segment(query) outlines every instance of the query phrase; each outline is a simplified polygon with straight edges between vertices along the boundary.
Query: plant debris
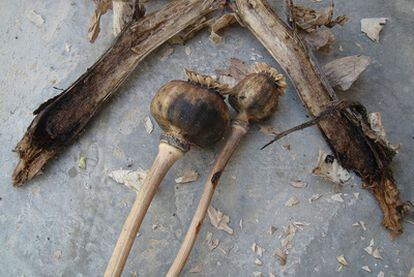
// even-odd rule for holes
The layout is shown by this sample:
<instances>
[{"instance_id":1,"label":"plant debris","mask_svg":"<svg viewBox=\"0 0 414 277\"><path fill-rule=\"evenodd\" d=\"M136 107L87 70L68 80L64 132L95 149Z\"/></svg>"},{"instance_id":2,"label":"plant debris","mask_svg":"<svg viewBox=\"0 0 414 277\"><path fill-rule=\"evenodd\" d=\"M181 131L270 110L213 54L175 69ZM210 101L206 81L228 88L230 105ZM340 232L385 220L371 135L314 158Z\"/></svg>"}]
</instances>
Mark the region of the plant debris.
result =
<instances>
[{"instance_id":1,"label":"plant debris","mask_svg":"<svg viewBox=\"0 0 414 277\"><path fill-rule=\"evenodd\" d=\"M337 193L331 196L332 201L333 200L339 202L344 202L344 199L342 197L342 193Z\"/></svg>"},{"instance_id":2,"label":"plant debris","mask_svg":"<svg viewBox=\"0 0 414 277\"><path fill-rule=\"evenodd\" d=\"M371 129L375 134L377 136L373 137L373 138L381 142L394 151L398 153L399 147L400 149L400 144L394 145L389 142L386 137L386 133L385 128L382 123L381 114L378 112L373 112L368 115L368 119L370 126Z\"/></svg>"},{"instance_id":3,"label":"plant debris","mask_svg":"<svg viewBox=\"0 0 414 277\"><path fill-rule=\"evenodd\" d=\"M303 188L307 187L307 183L304 182L299 180L295 180L297 181L292 181L291 180L290 185L296 188Z\"/></svg>"},{"instance_id":4,"label":"plant debris","mask_svg":"<svg viewBox=\"0 0 414 277\"><path fill-rule=\"evenodd\" d=\"M320 176L335 183L340 185L344 184L349 181L351 177L348 171L344 169L333 155L327 155L322 149L319 152L318 162L316 167L312 171L313 174Z\"/></svg>"},{"instance_id":5,"label":"plant debris","mask_svg":"<svg viewBox=\"0 0 414 277\"><path fill-rule=\"evenodd\" d=\"M53 253L53 257L55 260L59 260L60 259L62 255L62 251L60 250L55 251Z\"/></svg>"},{"instance_id":6,"label":"plant debris","mask_svg":"<svg viewBox=\"0 0 414 277\"><path fill-rule=\"evenodd\" d=\"M81 169L85 170L86 168L86 162L87 158L85 156L81 155L80 156L78 162L78 167Z\"/></svg>"},{"instance_id":7,"label":"plant debris","mask_svg":"<svg viewBox=\"0 0 414 277\"><path fill-rule=\"evenodd\" d=\"M289 198L285 204L286 207L291 207L295 205L299 204L299 201L297 197L293 196Z\"/></svg>"},{"instance_id":8,"label":"plant debris","mask_svg":"<svg viewBox=\"0 0 414 277\"><path fill-rule=\"evenodd\" d=\"M262 257L264 252L265 252L265 249L254 242L252 245L252 248L251 246L252 251L260 257Z\"/></svg>"},{"instance_id":9,"label":"plant debris","mask_svg":"<svg viewBox=\"0 0 414 277\"><path fill-rule=\"evenodd\" d=\"M210 251L211 251L218 247L218 246L220 242L218 239L214 238L213 239L213 234L211 232L207 232L207 234L205 240L206 243Z\"/></svg>"},{"instance_id":10,"label":"plant debris","mask_svg":"<svg viewBox=\"0 0 414 277\"><path fill-rule=\"evenodd\" d=\"M337 256L336 258L339 263L340 264L336 270L337 272L338 270L338 272L342 270L343 267L348 266L348 264L344 256L345 255L339 255L341 256Z\"/></svg>"},{"instance_id":11,"label":"plant debris","mask_svg":"<svg viewBox=\"0 0 414 277\"><path fill-rule=\"evenodd\" d=\"M263 263L260 259L256 258L254 262L255 264L259 266L263 265Z\"/></svg>"},{"instance_id":12,"label":"plant debris","mask_svg":"<svg viewBox=\"0 0 414 277\"><path fill-rule=\"evenodd\" d=\"M145 129L148 134L151 134L154 128L154 126L149 116L146 116L144 119L144 123Z\"/></svg>"},{"instance_id":13,"label":"plant debris","mask_svg":"<svg viewBox=\"0 0 414 277\"><path fill-rule=\"evenodd\" d=\"M299 32L300 36L307 44L313 50L319 50L323 52L328 52L330 51L330 47L335 41L335 37L331 30L327 29L324 29L309 33L307 32Z\"/></svg>"},{"instance_id":14,"label":"plant debris","mask_svg":"<svg viewBox=\"0 0 414 277\"><path fill-rule=\"evenodd\" d=\"M199 175L197 171L193 170L186 170L183 175L175 179L175 182L178 184L182 184L196 181L199 177Z\"/></svg>"},{"instance_id":15,"label":"plant debris","mask_svg":"<svg viewBox=\"0 0 414 277\"><path fill-rule=\"evenodd\" d=\"M189 270L189 273L198 273L202 272L203 267L201 267L203 266L199 264L195 266Z\"/></svg>"},{"instance_id":16,"label":"plant debris","mask_svg":"<svg viewBox=\"0 0 414 277\"><path fill-rule=\"evenodd\" d=\"M268 231L269 234L272 235L276 232L278 228L272 225L270 225Z\"/></svg>"},{"instance_id":17,"label":"plant debris","mask_svg":"<svg viewBox=\"0 0 414 277\"><path fill-rule=\"evenodd\" d=\"M121 169L113 171L108 174L108 176L116 182L122 184L126 185L129 188L137 192L140 190L142 184L148 172L140 168L138 168L138 169L134 171L130 170L125 170Z\"/></svg>"},{"instance_id":18,"label":"plant debris","mask_svg":"<svg viewBox=\"0 0 414 277\"><path fill-rule=\"evenodd\" d=\"M330 62L324 66L324 70L329 81L332 87L338 87L342 90L345 91L349 89L353 83L357 80L360 75L367 67L371 62L370 58L366 56L360 55L355 55L337 59Z\"/></svg>"},{"instance_id":19,"label":"plant debris","mask_svg":"<svg viewBox=\"0 0 414 277\"><path fill-rule=\"evenodd\" d=\"M226 13L215 21L210 25L210 37L209 37L214 43L218 43L222 41L222 37L216 33L218 32L218 31L238 21L235 13Z\"/></svg>"},{"instance_id":20,"label":"plant debris","mask_svg":"<svg viewBox=\"0 0 414 277\"><path fill-rule=\"evenodd\" d=\"M27 18L34 24L38 27L41 27L44 23L45 21L42 16L37 13L36 11L32 10L30 10L26 15Z\"/></svg>"},{"instance_id":21,"label":"plant debris","mask_svg":"<svg viewBox=\"0 0 414 277\"><path fill-rule=\"evenodd\" d=\"M287 252L285 251L283 251L279 248L278 247L275 251L274 255L278 258L279 262L280 265L283 266L286 264L287 256Z\"/></svg>"},{"instance_id":22,"label":"plant debris","mask_svg":"<svg viewBox=\"0 0 414 277\"><path fill-rule=\"evenodd\" d=\"M266 135L270 135L273 136L278 133L277 129L270 125L260 125L260 132L261 132Z\"/></svg>"},{"instance_id":23,"label":"plant debris","mask_svg":"<svg viewBox=\"0 0 414 277\"><path fill-rule=\"evenodd\" d=\"M377 275L377 277L384 277L385 275L383 271L380 271Z\"/></svg>"},{"instance_id":24,"label":"plant debris","mask_svg":"<svg viewBox=\"0 0 414 277\"><path fill-rule=\"evenodd\" d=\"M308 202L309 200L309 203L311 203L317 200L322 197L322 194L314 194L309 198Z\"/></svg>"},{"instance_id":25,"label":"plant debris","mask_svg":"<svg viewBox=\"0 0 414 277\"><path fill-rule=\"evenodd\" d=\"M90 21L88 32L88 38L91 43L95 42L95 41L98 36L100 32L100 20L103 14L104 15L112 6L112 1L108 0L98 0L100 1L96 1L96 7Z\"/></svg>"},{"instance_id":26,"label":"plant debris","mask_svg":"<svg viewBox=\"0 0 414 277\"><path fill-rule=\"evenodd\" d=\"M366 252L373 257L377 259L382 259L382 257L380 253L378 248L374 248L374 239L371 239L369 246L365 247L364 250Z\"/></svg>"},{"instance_id":27,"label":"plant debris","mask_svg":"<svg viewBox=\"0 0 414 277\"><path fill-rule=\"evenodd\" d=\"M388 18L364 18L362 19L361 20L361 31L365 33L372 41L379 42L379 35L382 29L385 25L387 22Z\"/></svg>"},{"instance_id":28,"label":"plant debris","mask_svg":"<svg viewBox=\"0 0 414 277\"><path fill-rule=\"evenodd\" d=\"M188 56L190 56L192 52L191 48L190 47L186 47L184 50L185 54Z\"/></svg>"},{"instance_id":29,"label":"plant debris","mask_svg":"<svg viewBox=\"0 0 414 277\"><path fill-rule=\"evenodd\" d=\"M226 232L231 235L234 233L233 229L229 226L228 225L230 221L230 218L226 215L225 215L220 211L215 209L214 207L210 206L208 209L208 213L210 220L211 224L219 230L222 230Z\"/></svg>"},{"instance_id":30,"label":"plant debris","mask_svg":"<svg viewBox=\"0 0 414 277\"><path fill-rule=\"evenodd\" d=\"M169 58L168 57L172 55L174 51L174 48L170 47L167 47L161 55L160 61L161 59L161 61L165 61Z\"/></svg>"},{"instance_id":31,"label":"plant debris","mask_svg":"<svg viewBox=\"0 0 414 277\"><path fill-rule=\"evenodd\" d=\"M367 230L364 221L358 221L354 223L351 225L355 227L360 227L365 231Z\"/></svg>"},{"instance_id":32,"label":"plant debris","mask_svg":"<svg viewBox=\"0 0 414 277\"><path fill-rule=\"evenodd\" d=\"M372 272L370 268L367 266L363 266L362 269L367 272Z\"/></svg>"}]
</instances>

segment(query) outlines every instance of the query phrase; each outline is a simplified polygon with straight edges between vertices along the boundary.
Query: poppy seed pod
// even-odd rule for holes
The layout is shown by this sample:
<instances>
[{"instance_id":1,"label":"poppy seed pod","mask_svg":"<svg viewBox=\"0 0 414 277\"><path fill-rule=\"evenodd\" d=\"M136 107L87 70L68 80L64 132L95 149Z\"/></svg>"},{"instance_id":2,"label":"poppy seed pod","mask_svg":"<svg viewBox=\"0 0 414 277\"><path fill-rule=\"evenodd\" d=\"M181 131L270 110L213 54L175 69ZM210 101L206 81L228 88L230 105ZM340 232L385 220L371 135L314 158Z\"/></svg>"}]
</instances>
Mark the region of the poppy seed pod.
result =
<instances>
[{"instance_id":1,"label":"poppy seed pod","mask_svg":"<svg viewBox=\"0 0 414 277\"><path fill-rule=\"evenodd\" d=\"M204 76L187 70L186 72L189 78L188 82L176 80L168 82L158 90L151 103L151 114L166 134L163 138L175 141L186 142L200 146L206 146L221 139L229 120L229 113L228 108L218 91L224 88L224 86L214 81L212 77L208 76Z\"/></svg>"},{"instance_id":2,"label":"poppy seed pod","mask_svg":"<svg viewBox=\"0 0 414 277\"><path fill-rule=\"evenodd\" d=\"M287 85L284 76L278 73L276 69L272 68L266 64L262 63L256 63L253 69L254 72L248 75L235 86L232 89L229 96L230 105L239 113L238 118L245 121L254 122L264 120L271 116L277 108L279 95L283 95L283 90Z\"/></svg>"}]
</instances>

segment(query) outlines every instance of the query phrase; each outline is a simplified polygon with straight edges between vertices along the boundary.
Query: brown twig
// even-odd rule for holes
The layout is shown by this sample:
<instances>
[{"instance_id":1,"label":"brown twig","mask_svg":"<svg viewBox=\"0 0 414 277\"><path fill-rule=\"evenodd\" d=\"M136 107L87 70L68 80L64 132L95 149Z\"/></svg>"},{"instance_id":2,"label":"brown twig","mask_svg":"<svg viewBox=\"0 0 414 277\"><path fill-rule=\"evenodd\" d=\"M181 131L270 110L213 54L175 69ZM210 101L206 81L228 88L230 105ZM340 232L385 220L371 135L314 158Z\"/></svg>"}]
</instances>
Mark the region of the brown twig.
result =
<instances>
[{"instance_id":1,"label":"brown twig","mask_svg":"<svg viewBox=\"0 0 414 277\"><path fill-rule=\"evenodd\" d=\"M130 25L122 31L113 44L94 65L67 89L60 94L42 104L34 113L36 115L23 137L16 147L16 152L20 155L20 160L13 173L12 180L13 184L18 186L34 177L44 166L47 162L77 137L87 124L109 98L114 94L129 75L147 55L169 39L206 15L221 8L224 0L178 0L169 3L157 11Z\"/></svg>"},{"instance_id":2,"label":"brown twig","mask_svg":"<svg viewBox=\"0 0 414 277\"><path fill-rule=\"evenodd\" d=\"M396 235L402 232L402 223L404 203L400 199L399 193L390 168L390 163L395 152L371 135L369 124L363 117L358 110L344 110L334 113L321 120L318 124L326 139L341 163L345 168L354 170L371 189L384 214L383 225L391 231L392 235ZM263 45L280 65L288 74L300 97L312 116L316 116L322 112L326 104L338 98L311 53L295 32L291 29L274 13L265 0L236 0L236 12L243 23Z\"/></svg>"}]
</instances>

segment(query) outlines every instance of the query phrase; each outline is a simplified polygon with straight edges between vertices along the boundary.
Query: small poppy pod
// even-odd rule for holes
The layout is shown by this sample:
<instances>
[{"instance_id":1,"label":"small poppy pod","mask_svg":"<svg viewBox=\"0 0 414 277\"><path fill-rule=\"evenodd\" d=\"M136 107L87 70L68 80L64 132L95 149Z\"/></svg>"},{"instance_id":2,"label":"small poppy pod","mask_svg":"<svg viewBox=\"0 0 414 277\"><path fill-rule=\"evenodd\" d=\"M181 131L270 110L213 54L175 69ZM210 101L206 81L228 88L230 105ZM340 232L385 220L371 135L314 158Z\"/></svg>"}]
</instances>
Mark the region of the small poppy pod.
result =
<instances>
[{"instance_id":1,"label":"small poppy pod","mask_svg":"<svg viewBox=\"0 0 414 277\"><path fill-rule=\"evenodd\" d=\"M151 113L159 125L170 139L177 140L181 143L185 142L203 147L211 144L221 139L228 124L229 120L229 113L228 108L219 92L227 87L215 81L212 77L203 75L187 70L188 81L174 80L169 82L160 88L156 93L151 103Z\"/></svg>"},{"instance_id":2,"label":"small poppy pod","mask_svg":"<svg viewBox=\"0 0 414 277\"><path fill-rule=\"evenodd\" d=\"M238 119L251 122L265 120L273 114L277 107L279 96L284 94L284 89L287 85L284 76L278 73L277 70L264 63L256 63L253 68L253 73L248 75L231 89L229 96L229 103L239 114Z\"/></svg>"}]
</instances>

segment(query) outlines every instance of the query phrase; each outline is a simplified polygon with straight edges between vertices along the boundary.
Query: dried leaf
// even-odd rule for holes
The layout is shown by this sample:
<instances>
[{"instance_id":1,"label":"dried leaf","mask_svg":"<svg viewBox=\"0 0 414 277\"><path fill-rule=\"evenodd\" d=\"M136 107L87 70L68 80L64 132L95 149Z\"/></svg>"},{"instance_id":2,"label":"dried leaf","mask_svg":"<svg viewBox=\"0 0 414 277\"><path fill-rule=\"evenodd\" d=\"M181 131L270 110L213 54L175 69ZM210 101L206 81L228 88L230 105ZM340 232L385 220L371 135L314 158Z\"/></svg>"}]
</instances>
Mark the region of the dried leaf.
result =
<instances>
[{"instance_id":1,"label":"dried leaf","mask_svg":"<svg viewBox=\"0 0 414 277\"><path fill-rule=\"evenodd\" d=\"M84 156L82 154L79 158L78 163L78 167L83 170L87 169L86 168L86 159L88 159Z\"/></svg>"},{"instance_id":2,"label":"dried leaf","mask_svg":"<svg viewBox=\"0 0 414 277\"><path fill-rule=\"evenodd\" d=\"M108 174L108 176L114 180L115 182L126 185L129 188L136 191L137 192L139 192L141 186L148 172L140 168L139 167L136 171L128 170L124 170L122 169L113 171Z\"/></svg>"},{"instance_id":3,"label":"dried leaf","mask_svg":"<svg viewBox=\"0 0 414 277\"><path fill-rule=\"evenodd\" d=\"M34 24L38 27L41 27L44 23L45 21L42 16L37 13L36 11L32 10L30 10L26 15L27 18Z\"/></svg>"},{"instance_id":4,"label":"dried leaf","mask_svg":"<svg viewBox=\"0 0 414 277\"><path fill-rule=\"evenodd\" d=\"M339 255L341 256L337 256L336 258L339 263L343 266L348 266L348 264L344 256L345 255Z\"/></svg>"},{"instance_id":5,"label":"dried leaf","mask_svg":"<svg viewBox=\"0 0 414 277\"><path fill-rule=\"evenodd\" d=\"M319 176L338 184L343 184L350 180L351 177L348 171L343 168L338 162L336 158L332 155L327 155L322 149L319 152L318 162L317 166L313 169L312 173Z\"/></svg>"},{"instance_id":6,"label":"dried leaf","mask_svg":"<svg viewBox=\"0 0 414 277\"><path fill-rule=\"evenodd\" d=\"M313 32L322 26L327 26L325 27L331 28L338 24L343 25L348 21L348 17L344 15L339 16L333 19L334 6L332 1L330 6L324 9L319 10L315 10L311 8L307 7L303 5L289 5L290 10L293 20L297 27L307 32Z\"/></svg>"},{"instance_id":7,"label":"dried leaf","mask_svg":"<svg viewBox=\"0 0 414 277\"><path fill-rule=\"evenodd\" d=\"M307 44L312 50L319 50L324 52L328 52L330 51L330 47L335 41L335 37L331 30L327 29L320 29L310 33L304 31L300 31L298 34Z\"/></svg>"},{"instance_id":8,"label":"dried leaf","mask_svg":"<svg viewBox=\"0 0 414 277\"><path fill-rule=\"evenodd\" d=\"M331 196L332 201L333 200L339 202L344 202L344 199L342 197L342 193L338 193Z\"/></svg>"},{"instance_id":9,"label":"dried leaf","mask_svg":"<svg viewBox=\"0 0 414 277\"><path fill-rule=\"evenodd\" d=\"M286 263L287 258L287 254L286 251L282 251L281 249L277 248L275 251L275 255L278 259L281 266L284 266Z\"/></svg>"},{"instance_id":10,"label":"dried leaf","mask_svg":"<svg viewBox=\"0 0 414 277\"><path fill-rule=\"evenodd\" d=\"M228 226L230 219L227 215L225 215L220 211L215 209L214 207L210 206L208 209L208 213L210 220L211 224L219 230L222 230L232 235L234 232L232 228Z\"/></svg>"},{"instance_id":11,"label":"dried leaf","mask_svg":"<svg viewBox=\"0 0 414 277\"><path fill-rule=\"evenodd\" d=\"M90 22L88 32L88 38L91 43L95 41L99 34L100 30L100 22L101 16L107 12L111 7L112 3L110 0L104 0L98 2Z\"/></svg>"},{"instance_id":12,"label":"dried leaf","mask_svg":"<svg viewBox=\"0 0 414 277\"><path fill-rule=\"evenodd\" d=\"M370 268L367 266L363 266L362 269L367 272L372 272Z\"/></svg>"},{"instance_id":13,"label":"dried leaf","mask_svg":"<svg viewBox=\"0 0 414 277\"><path fill-rule=\"evenodd\" d=\"M198 273L202 272L202 265L198 264L200 265L197 265L189 270L189 273Z\"/></svg>"},{"instance_id":14,"label":"dried leaf","mask_svg":"<svg viewBox=\"0 0 414 277\"><path fill-rule=\"evenodd\" d=\"M322 194L315 194L310 197L312 198L309 198L309 203L311 203L317 200L322 197Z\"/></svg>"},{"instance_id":15,"label":"dried leaf","mask_svg":"<svg viewBox=\"0 0 414 277\"><path fill-rule=\"evenodd\" d=\"M215 73L219 76L225 76L230 77L234 79L236 83L243 79L245 76L249 74L251 69L246 63L239 59L235 58L231 58L229 61L229 65L227 69L217 69Z\"/></svg>"},{"instance_id":16,"label":"dried leaf","mask_svg":"<svg viewBox=\"0 0 414 277\"><path fill-rule=\"evenodd\" d=\"M221 42L222 38L221 36L217 34L218 31L236 22L237 22L237 15L234 13L226 13L211 24L210 29L211 34L209 38L215 43L217 43Z\"/></svg>"},{"instance_id":17,"label":"dried leaf","mask_svg":"<svg viewBox=\"0 0 414 277\"><path fill-rule=\"evenodd\" d=\"M175 182L178 184L182 184L196 181L199 177L199 174L194 170L186 170L183 175L175 179Z\"/></svg>"},{"instance_id":18,"label":"dried leaf","mask_svg":"<svg viewBox=\"0 0 414 277\"><path fill-rule=\"evenodd\" d=\"M218 247L220 241L218 240L219 239L213 238L213 234L211 232L207 232L207 233L205 241L210 251L211 251Z\"/></svg>"},{"instance_id":19,"label":"dried leaf","mask_svg":"<svg viewBox=\"0 0 414 277\"><path fill-rule=\"evenodd\" d=\"M382 29L386 23L388 19L389 18L364 18L362 19L361 20L361 31L363 32L373 41L379 42L379 35Z\"/></svg>"},{"instance_id":20,"label":"dried leaf","mask_svg":"<svg viewBox=\"0 0 414 277\"><path fill-rule=\"evenodd\" d=\"M152 133L154 127L152 122L149 116L147 116L144 118L144 122L145 128L147 133L150 134Z\"/></svg>"},{"instance_id":21,"label":"dried leaf","mask_svg":"<svg viewBox=\"0 0 414 277\"><path fill-rule=\"evenodd\" d=\"M338 87L342 90L345 91L349 89L353 83L357 80L360 75L367 67L371 62L370 58L366 56L360 55L355 55L337 59L330 62L324 66L324 70L326 74L330 84L334 87Z\"/></svg>"},{"instance_id":22,"label":"dried leaf","mask_svg":"<svg viewBox=\"0 0 414 277\"><path fill-rule=\"evenodd\" d=\"M260 257L262 257L265 250L265 249L258 245L259 244L253 243L251 248L253 252L259 256Z\"/></svg>"},{"instance_id":23,"label":"dried leaf","mask_svg":"<svg viewBox=\"0 0 414 277\"><path fill-rule=\"evenodd\" d=\"M285 206L290 207L291 207L298 204L299 203L299 199L298 201L297 197L293 196L292 197L291 196L285 204Z\"/></svg>"},{"instance_id":24,"label":"dried leaf","mask_svg":"<svg viewBox=\"0 0 414 277\"><path fill-rule=\"evenodd\" d=\"M299 180L295 180L297 181L292 181L291 180L290 185L296 188L305 188L307 185L308 184L304 182Z\"/></svg>"}]
</instances>

